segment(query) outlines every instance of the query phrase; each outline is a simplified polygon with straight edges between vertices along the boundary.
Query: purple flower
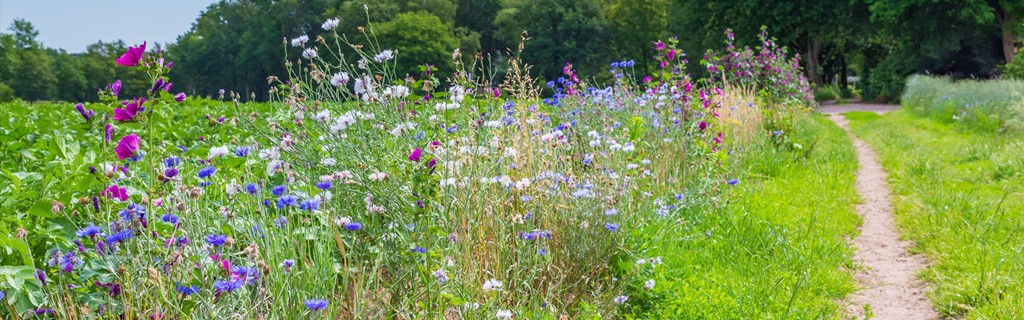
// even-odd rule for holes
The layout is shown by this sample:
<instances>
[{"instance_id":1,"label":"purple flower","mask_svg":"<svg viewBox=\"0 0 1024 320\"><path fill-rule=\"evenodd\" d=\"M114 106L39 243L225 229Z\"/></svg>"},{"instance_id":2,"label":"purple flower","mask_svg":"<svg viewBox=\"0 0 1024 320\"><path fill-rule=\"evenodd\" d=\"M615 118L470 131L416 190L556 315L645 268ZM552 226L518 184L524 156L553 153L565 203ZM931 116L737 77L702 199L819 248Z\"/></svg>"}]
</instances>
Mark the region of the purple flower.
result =
<instances>
[{"instance_id":1,"label":"purple flower","mask_svg":"<svg viewBox=\"0 0 1024 320\"><path fill-rule=\"evenodd\" d=\"M739 182L739 180L735 179L731 179L727 181L728 185L737 185Z\"/></svg>"},{"instance_id":2,"label":"purple flower","mask_svg":"<svg viewBox=\"0 0 1024 320\"><path fill-rule=\"evenodd\" d=\"M110 92L114 95L115 99L117 98L121 90L122 86L122 83L119 79L112 83L105 88L111 91Z\"/></svg>"},{"instance_id":3,"label":"purple flower","mask_svg":"<svg viewBox=\"0 0 1024 320\"><path fill-rule=\"evenodd\" d=\"M271 189L273 195L279 197L283 195L285 191L286 187L285 185L280 185L273 187L272 190Z\"/></svg>"},{"instance_id":4,"label":"purple flower","mask_svg":"<svg viewBox=\"0 0 1024 320\"><path fill-rule=\"evenodd\" d=\"M199 292L199 290L198 286L194 285L190 286L183 286L177 283L175 284L176 288L179 293L185 296L189 296L191 295Z\"/></svg>"},{"instance_id":5,"label":"purple flower","mask_svg":"<svg viewBox=\"0 0 1024 320\"><path fill-rule=\"evenodd\" d=\"M322 190L327 190L331 188L332 186L332 182L330 181L321 181L316 184L316 187Z\"/></svg>"},{"instance_id":6,"label":"purple flower","mask_svg":"<svg viewBox=\"0 0 1024 320\"><path fill-rule=\"evenodd\" d=\"M319 209L320 202L318 200L314 199L311 199L307 200L303 200L299 205L299 209L311 212L315 211Z\"/></svg>"},{"instance_id":7,"label":"purple flower","mask_svg":"<svg viewBox=\"0 0 1024 320\"><path fill-rule=\"evenodd\" d=\"M244 280L240 279L235 280L220 280L214 282L214 288L219 292L217 293L224 292L231 292L240 288L244 285Z\"/></svg>"},{"instance_id":8,"label":"purple flower","mask_svg":"<svg viewBox=\"0 0 1024 320\"><path fill-rule=\"evenodd\" d=\"M220 246L224 245L225 242L227 237L224 235L211 234L206 237L206 241L209 245L214 246Z\"/></svg>"},{"instance_id":9,"label":"purple flower","mask_svg":"<svg viewBox=\"0 0 1024 320\"><path fill-rule=\"evenodd\" d=\"M285 195L287 196L283 196L278 199L276 204L278 209L282 209L286 207L298 205L298 199L296 196L290 195Z\"/></svg>"},{"instance_id":10,"label":"purple flower","mask_svg":"<svg viewBox=\"0 0 1024 320\"><path fill-rule=\"evenodd\" d=\"M145 98L136 98L132 101L126 101L122 103L125 107L123 108L116 108L114 111L114 120L119 121L132 121L136 115L138 113L143 109L143 105L145 101Z\"/></svg>"},{"instance_id":11,"label":"purple flower","mask_svg":"<svg viewBox=\"0 0 1024 320\"><path fill-rule=\"evenodd\" d=\"M117 156L119 160L123 160L135 156L135 152L138 150L140 143L140 138L135 134L133 133L126 136L121 139L116 147L115 151Z\"/></svg>"},{"instance_id":12,"label":"purple flower","mask_svg":"<svg viewBox=\"0 0 1024 320\"><path fill-rule=\"evenodd\" d=\"M128 201L128 195L126 189L115 184L110 186L102 192L102 195L106 196L111 199L117 199L121 201ZM94 207L98 209L98 199L94 198Z\"/></svg>"},{"instance_id":13,"label":"purple flower","mask_svg":"<svg viewBox=\"0 0 1024 320\"><path fill-rule=\"evenodd\" d=\"M360 223L356 222L350 222L345 224L345 229L349 231L356 231L361 229L362 227L362 225Z\"/></svg>"},{"instance_id":14,"label":"purple flower","mask_svg":"<svg viewBox=\"0 0 1024 320\"><path fill-rule=\"evenodd\" d=\"M608 231L613 232L617 232L618 226L617 224L611 223L606 223L605 227Z\"/></svg>"},{"instance_id":15,"label":"purple flower","mask_svg":"<svg viewBox=\"0 0 1024 320\"><path fill-rule=\"evenodd\" d=\"M174 96L174 100L177 102L184 102L186 99L186 95L184 92L180 92Z\"/></svg>"},{"instance_id":16,"label":"purple flower","mask_svg":"<svg viewBox=\"0 0 1024 320\"><path fill-rule=\"evenodd\" d=\"M90 223L90 225L89 225L84 228L77 231L76 234L79 237L94 237L101 233L102 231L101 227L95 225Z\"/></svg>"},{"instance_id":17,"label":"purple flower","mask_svg":"<svg viewBox=\"0 0 1024 320\"><path fill-rule=\"evenodd\" d=\"M421 160L422 152L420 148L415 148L410 154L408 158L411 161L417 162Z\"/></svg>"},{"instance_id":18,"label":"purple flower","mask_svg":"<svg viewBox=\"0 0 1024 320\"><path fill-rule=\"evenodd\" d=\"M127 229L122 231L121 231L108 236L105 238L105 242L112 246L116 245L118 243L132 238L133 234L132 229Z\"/></svg>"},{"instance_id":19,"label":"purple flower","mask_svg":"<svg viewBox=\"0 0 1024 320\"><path fill-rule=\"evenodd\" d=\"M281 264L282 269L283 267L283 272L287 274L288 273L290 272L293 267L295 263L295 261L291 259L285 259Z\"/></svg>"},{"instance_id":20,"label":"purple flower","mask_svg":"<svg viewBox=\"0 0 1024 320\"><path fill-rule=\"evenodd\" d=\"M171 168L167 168L164 172L164 176L167 178L173 178L177 176L179 172L177 168L173 167L169 167Z\"/></svg>"},{"instance_id":21,"label":"purple flower","mask_svg":"<svg viewBox=\"0 0 1024 320\"><path fill-rule=\"evenodd\" d=\"M55 312L53 308L39 308L35 310L35 314L38 315L50 314L54 314Z\"/></svg>"},{"instance_id":22,"label":"purple flower","mask_svg":"<svg viewBox=\"0 0 1024 320\"><path fill-rule=\"evenodd\" d=\"M82 103L77 103L75 106L76 111L78 111L86 121L90 121L94 114L93 110L90 110L86 111Z\"/></svg>"},{"instance_id":23,"label":"purple flower","mask_svg":"<svg viewBox=\"0 0 1024 320\"><path fill-rule=\"evenodd\" d=\"M421 254L425 254L427 251L424 247L418 246L414 247L416 248L411 249L412 252L421 253Z\"/></svg>"},{"instance_id":24,"label":"purple flower","mask_svg":"<svg viewBox=\"0 0 1024 320\"><path fill-rule=\"evenodd\" d=\"M5 295L3 291L0 291L0 301L2 301L4 299Z\"/></svg>"},{"instance_id":25,"label":"purple flower","mask_svg":"<svg viewBox=\"0 0 1024 320\"><path fill-rule=\"evenodd\" d=\"M259 186L253 183L250 183L245 186L245 191L251 195L254 195L260 192L260 190Z\"/></svg>"},{"instance_id":26,"label":"purple flower","mask_svg":"<svg viewBox=\"0 0 1024 320\"><path fill-rule=\"evenodd\" d=\"M212 166L207 166L199 171L198 173L198 177L203 179L207 178L216 172L216 168Z\"/></svg>"},{"instance_id":27,"label":"purple flower","mask_svg":"<svg viewBox=\"0 0 1024 320\"><path fill-rule=\"evenodd\" d=\"M46 275L44 271L40 269L37 269L35 275L37 279L41 282L42 286L46 286L47 284L47 279Z\"/></svg>"},{"instance_id":28,"label":"purple flower","mask_svg":"<svg viewBox=\"0 0 1024 320\"><path fill-rule=\"evenodd\" d=\"M108 296L112 297L116 297L120 295L122 291L120 283L103 283L99 281L94 281L94 285L104 288L108 288Z\"/></svg>"},{"instance_id":29,"label":"purple flower","mask_svg":"<svg viewBox=\"0 0 1024 320\"><path fill-rule=\"evenodd\" d=\"M79 264L80 260L76 258L74 251L69 251L61 257L58 261L58 263L61 267L61 273L70 273L73 269L75 265Z\"/></svg>"},{"instance_id":30,"label":"purple flower","mask_svg":"<svg viewBox=\"0 0 1024 320\"><path fill-rule=\"evenodd\" d=\"M311 310L314 311L320 311L326 308L329 304L330 303L326 300L318 299L310 299L305 301L305 306Z\"/></svg>"},{"instance_id":31,"label":"purple flower","mask_svg":"<svg viewBox=\"0 0 1024 320\"><path fill-rule=\"evenodd\" d=\"M107 142L111 141L114 133L113 126L109 123L108 122L105 126L105 142Z\"/></svg>"},{"instance_id":32,"label":"purple flower","mask_svg":"<svg viewBox=\"0 0 1024 320\"><path fill-rule=\"evenodd\" d=\"M137 47L129 47L126 53L125 53L116 60L116 63L123 66L137 66L142 57L142 55L145 51L146 46L146 42Z\"/></svg>"},{"instance_id":33,"label":"purple flower","mask_svg":"<svg viewBox=\"0 0 1024 320\"><path fill-rule=\"evenodd\" d=\"M179 217L176 215L168 213L168 214L163 215L161 218L164 222L172 224L177 224L179 221Z\"/></svg>"},{"instance_id":34,"label":"purple flower","mask_svg":"<svg viewBox=\"0 0 1024 320\"><path fill-rule=\"evenodd\" d=\"M162 78L158 78L154 83L150 91L153 95L154 94L162 89L165 85L166 84L164 79Z\"/></svg>"}]
</instances>

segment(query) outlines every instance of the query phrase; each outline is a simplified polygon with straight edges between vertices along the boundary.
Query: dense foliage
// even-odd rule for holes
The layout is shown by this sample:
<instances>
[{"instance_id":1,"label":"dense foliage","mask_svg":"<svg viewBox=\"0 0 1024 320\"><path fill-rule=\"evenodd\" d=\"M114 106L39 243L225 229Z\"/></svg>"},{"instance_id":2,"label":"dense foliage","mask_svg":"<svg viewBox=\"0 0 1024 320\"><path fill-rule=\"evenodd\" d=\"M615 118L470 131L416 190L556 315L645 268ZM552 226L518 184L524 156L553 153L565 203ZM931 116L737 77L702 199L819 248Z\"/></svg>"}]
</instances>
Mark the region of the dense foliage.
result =
<instances>
[{"instance_id":1,"label":"dense foliage","mask_svg":"<svg viewBox=\"0 0 1024 320\"><path fill-rule=\"evenodd\" d=\"M447 56L455 46L462 51L464 64L503 59L507 49L515 50L523 36L529 37L522 59L535 67L544 82L560 77L560 65L569 61L580 71L600 80L610 80L602 66L604 61L634 60L640 73L653 72L654 41L681 34L680 49L693 54L721 48L723 29L732 28L740 36L734 40L740 46L758 45L757 31L767 24L779 38L775 41L801 55L799 62L813 86L837 85L843 97L855 89L868 99L898 100L906 77L915 72L965 77L988 78L998 74L997 65L1012 62L1021 35L1024 2L1008 0L867 0L835 1L752 0L730 1L683 0L393 0L371 1L339 0L223 0L209 6L195 21L191 29L166 46L167 56L177 62L171 74L190 95L216 97L220 89L241 93L243 98L269 99L267 77L284 73L284 56L298 56L298 48L282 46L281 40L317 30L324 19L339 17L339 30L353 35L360 26L380 25L381 35L406 44L397 46L400 73L417 74L422 63L435 64L443 74L454 71ZM132 93L144 89L144 77L109 67L110 57L126 48L122 43L97 43L85 53L68 53L43 47L34 40L37 34L28 21L18 20L0 40L0 83L12 88L16 96L26 100L94 100L88 92L104 85L82 75L117 73ZM499 60L491 71L492 82L499 82L505 73ZM688 71L700 79L708 74L694 63ZM387 30L414 26L416 32L388 32ZM860 76L859 84L848 87L849 76Z\"/></svg>"}]
</instances>

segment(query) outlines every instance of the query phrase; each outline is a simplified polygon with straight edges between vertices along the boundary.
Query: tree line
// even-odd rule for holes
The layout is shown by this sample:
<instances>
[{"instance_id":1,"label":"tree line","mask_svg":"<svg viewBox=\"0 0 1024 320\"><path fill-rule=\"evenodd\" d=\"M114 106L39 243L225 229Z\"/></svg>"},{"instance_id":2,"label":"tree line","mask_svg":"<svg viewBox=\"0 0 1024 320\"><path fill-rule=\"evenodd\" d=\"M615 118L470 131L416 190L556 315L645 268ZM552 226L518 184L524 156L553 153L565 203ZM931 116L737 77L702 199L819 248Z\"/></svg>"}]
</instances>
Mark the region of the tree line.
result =
<instances>
[{"instance_id":1,"label":"tree line","mask_svg":"<svg viewBox=\"0 0 1024 320\"><path fill-rule=\"evenodd\" d=\"M287 40L304 34L313 39L325 32L320 26L325 19L337 17L341 21L336 30L356 43L366 43L359 32L371 30L383 46L398 50L398 71L417 78L427 62L442 72L453 70L452 52L459 48L464 63L487 61L495 77L501 78L506 54L527 37L522 57L542 79L556 79L566 62L597 81L608 79L608 62L634 60L636 75L653 71L653 42L677 35L695 74L705 72L698 63L708 49L723 48L726 28L733 29L737 45L755 46L762 25L781 44L800 54L805 73L816 86L833 85L849 91L848 79L855 75L859 80L857 87L865 99L897 100L907 74L919 73L982 78L997 77L1002 65L1013 62L1023 29L1024 1L1002 0L586 0L222 0L207 7L188 30L174 41L150 50L163 50L174 63L175 88L197 96L216 96L220 89L237 92L246 98L267 99L268 77L286 75L286 58L300 57L301 48L289 46ZM113 65L114 59L128 47L122 41L90 45L84 54L43 47L35 38L39 35L29 21L17 20L0 37L0 102L5 96L33 100L95 101L93 92L115 79L122 79L127 94L148 89L143 76Z\"/></svg>"}]
</instances>

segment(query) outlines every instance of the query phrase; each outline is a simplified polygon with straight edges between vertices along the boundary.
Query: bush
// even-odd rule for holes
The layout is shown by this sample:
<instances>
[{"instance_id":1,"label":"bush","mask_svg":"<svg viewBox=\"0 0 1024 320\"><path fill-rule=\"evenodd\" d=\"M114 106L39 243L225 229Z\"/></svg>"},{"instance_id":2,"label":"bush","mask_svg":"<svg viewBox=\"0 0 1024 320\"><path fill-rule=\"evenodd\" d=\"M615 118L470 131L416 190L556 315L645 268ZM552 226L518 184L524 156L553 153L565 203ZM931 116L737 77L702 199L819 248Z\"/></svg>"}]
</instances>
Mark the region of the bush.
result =
<instances>
[{"instance_id":1,"label":"bush","mask_svg":"<svg viewBox=\"0 0 1024 320\"><path fill-rule=\"evenodd\" d=\"M5 84L1 83L0 84L0 103L7 102L14 100L14 90Z\"/></svg>"},{"instance_id":2,"label":"bush","mask_svg":"<svg viewBox=\"0 0 1024 320\"><path fill-rule=\"evenodd\" d=\"M830 85L817 88L814 91L814 99L819 102L831 100L835 100L843 96L839 89L837 85Z\"/></svg>"},{"instance_id":3,"label":"bush","mask_svg":"<svg viewBox=\"0 0 1024 320\"><path fill-rule=\"evenodd\" d=\"M891 57L886 59L878 65L866 72L864 79L864 85L862 94L863 98L883 102L898 102L901 96L907 76L911 74L913 69L904 62Z\"/></svg>"},{"instance_id":4,"label":"bush","mask_svg":"<svg viewBox=\"0 0 1024 320\"><path fill-rule=\"evenodd\" d=\"M1003 78L1012 79L1024 80L1024 54L1017 54L1011 62L1005 65L1003 65L1001 69Z\"/></svg>"}]
</instances>

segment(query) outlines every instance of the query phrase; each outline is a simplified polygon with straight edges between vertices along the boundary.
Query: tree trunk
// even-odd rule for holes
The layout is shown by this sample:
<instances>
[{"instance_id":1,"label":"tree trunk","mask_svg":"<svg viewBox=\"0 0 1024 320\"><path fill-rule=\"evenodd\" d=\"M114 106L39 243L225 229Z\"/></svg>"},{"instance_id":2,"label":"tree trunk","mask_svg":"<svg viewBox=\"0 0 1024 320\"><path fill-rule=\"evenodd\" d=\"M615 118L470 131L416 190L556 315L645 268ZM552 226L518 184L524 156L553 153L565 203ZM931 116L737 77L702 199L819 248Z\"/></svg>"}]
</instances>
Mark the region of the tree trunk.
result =
<instances>
[{"instance_id":1,"label":"tree trunk","mask_svg":"<svg viewBox=\"0 0 1024 320\"><path fill-rule=\"evenodd\" d=\"M820 87L823 83L818 69L820 64L819 59L821 47L821 39L810 37L807 42L806 55L808 60L806 72L808 76L808 80L817 87Z\"/></svg>"},{"instance_id":2,"label":"tree trunk","mask_svg":"<svg viewBox=\"0 0 1024 320\"><path fill-rule=\"evenodd\" d=\"M1014 38L1014 24L1013 26L1014 18L1011 12L996 9L995 13L1001 28L1001 39L1005 63L1011 63L1015 55Z\"/></svg>"},{"instance_id":3,"label":"tree trunk","mask_svg":"<svg viewBox=\"0 0 1024 320\"><path fill-rule=\"evenodd\" d=\"M849 90L847 76L848 78L848 72L847 74L848 69L845 57L845 53L839 55L839 60L840 66L839 85L841 90Z\"/></svg>"}]
</instances>

